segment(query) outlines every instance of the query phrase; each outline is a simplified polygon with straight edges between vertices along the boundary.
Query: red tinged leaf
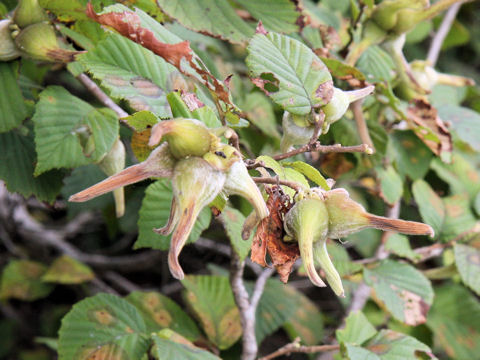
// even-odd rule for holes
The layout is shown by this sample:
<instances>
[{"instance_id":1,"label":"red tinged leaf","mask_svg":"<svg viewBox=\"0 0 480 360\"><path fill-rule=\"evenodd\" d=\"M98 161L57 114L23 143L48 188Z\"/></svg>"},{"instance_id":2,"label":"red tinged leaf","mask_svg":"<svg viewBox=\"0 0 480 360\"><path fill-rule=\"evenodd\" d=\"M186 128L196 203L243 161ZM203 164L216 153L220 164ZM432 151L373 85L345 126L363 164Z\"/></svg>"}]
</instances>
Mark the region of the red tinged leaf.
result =
<instances>
[{"instance_id":1,"label":"red tinged leaf","mask_svg":"<svg viewBox=\"0 0 480 360\"><path fill-rule=\"evenodd\" d=\"M267 252L280 277L281 282L286 283L296 260L300 257L300 251L297 243L287 243L282 240L285 234L283 226L283 215L288 211L291 206L288 196L284 194L279 186L265 187L269 197L267 201L267 206L270 215L261 221L254 237L251 249L251 260L263 266L268 266L265 260Z\"/></svg>"}]
</instances>

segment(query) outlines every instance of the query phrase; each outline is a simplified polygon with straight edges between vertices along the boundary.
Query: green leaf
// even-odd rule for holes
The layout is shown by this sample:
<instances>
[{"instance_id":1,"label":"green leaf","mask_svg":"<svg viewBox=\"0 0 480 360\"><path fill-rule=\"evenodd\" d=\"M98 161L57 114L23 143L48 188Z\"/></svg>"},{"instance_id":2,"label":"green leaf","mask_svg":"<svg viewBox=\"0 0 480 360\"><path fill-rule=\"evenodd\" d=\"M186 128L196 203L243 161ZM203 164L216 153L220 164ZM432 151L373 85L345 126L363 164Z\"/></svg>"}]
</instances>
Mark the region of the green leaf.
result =
<instances>
[{"instance_id":1,"label":"green leaf","mask_svg":"<svg viewBox=\"0 0 480 360\"><path fill-rule=\"evenodd\" d=\"M385 243L385 250L391 253L404 258L414 261L422 257L413 251L410 245L409 240L407 236L396 233L389 233L387 239Z\"/></svg>"},{"instance_id":2,"label":"green leaf","mask_svg":"<svg viewBox=\"0 0 480 360\"><path fill-rule=\"evenodd\" d=\"M366 349L361 347L348 344L346 346L346 351L348 355L348 359L351 360L380 360L380 357L379 357L374 353L369 350Z\"/></svg>"},{"instance_id":3,"label":"green leaf","mask_svg":"<svg viewBox=\"0 0 480 360\"><path fill-rule=\"evenodd\" d=\"M0 133L8 131L20 125L24 119L28 116L28 110L23 97L19 86L17 82L18 76L18 68L19 63L15 61L10 62L0 62L0 94L4 94L0 98L0 115L1 119L0 124Z\"/></svg>"},{"instance_id":4,"label":"green leaf","mask_svg":"<svg viewBox=\"0 0 480 360\"><path fill-rule=\"evenodd\" d=\"M462 23L455 19L449 31L442 44L441 50L443 51L457 46L463 45L468 43L470 39L470 33L468 29Z\"/></svg>"},{"instance_id":5,"label":"green leaf","mask_svg":"<svg viewBox=\"0 0 480 360\"><path fill-rule=\"evenodd\" d=\"M188 118L192 118L192 114L189 108L182 98L179 92L175 91L174 92L170 92L167 96L167 100L171 109L172 113L173 118L179 117Z\"/></svg>"},{"instance_id":6,"label":"green leaf","mask_svg":"<svg viewBox=\"0 0 480 360\"><path fill-rule=\"evenodd\" d=\"M169 360L173 359L192 360L220 360L220 358L209 352L195 346L189 342L175 341L175 337L179 336L174 333L168 338L167 331L164 330L158 334L152 334L153 344L151 351L153 357L157 360Z\"/></svg>"},{"instance_id":7,"label":"green leaf","mask_svg":"<svg viewBox=\"0 0 480 360\"><path fill-rule=\"evenodd\" d=\"M110 91L110 95L116 99L125 99L135 111L148 110L163 118L171 116L170 108L166 99L167 81L170 74L176 70L173 66L167 63L160 57L136 43L122 36L116 34L112 34L104 40L98 43L95 49L91 50L77 58L80 62L96 79L100 80L102 85Z\"/></svg>"},{"instance_id":8,"label":"green leaf","mask_svg":"<svg viewBox=\"0 0 480 360\"><path fill-rule=\"evenodd\" d=\"M45 297L52 291L53 287L52 285L44 283L41 279L47 268L42 264L37 262L26 260L11 260L3 270L1 278L0 295L0 299L18 299L27 301L31 301Z\"/></svg>"},{"instance_id":9,"label":"green leaf","mask_svg":"<svg viewBox=\"0 0 480 360\"><path fill-rule=\"evenodd\" d=\"M166 180L158 180L147 188L143 201L138 222L139 234L138 238L134 245L134 249L146 247L150 247L154 249L165 250L169 249L171 235L165 236L155 233L152 229L164 226L168 220L170 212L171 203L173 196L170 183ZM201 212L188 239L187 244L196 241L202 232L209 226L211 218L211 211L207 206Z\"/></svg>"},{"instance_id":10,"label":"green leaf","mask_svg":"<svg viewBox=\"0 0 480 360\"><path fill-rule=\"evenodd\" d=\"M50 86L40 94L40 100L37 105L33 120L35 127L35 139L38 162L35 169L35 176L51 169L64 167L71 168L99 161L110 149L118 136L119 126L118 121L113 111L106 109L97 109L76 97L60 86Z\"/></svg>"},{"instance_id":11,"label":"green leaf","mask_svg":"<svg viewBox=\"0 0 480 360\"><path fill-rule=\"evenodd\" d=\"M325 190L331 190L327 183L325 179L317 169L310 165L302 161L296 161L294 162L282 162L282 165L288 166L293 168L321 187Z\"/></svg>"},{"instance_id":12,"label":"green leaf","mask_svg":"<svg viewBox=\"0 0 480 360\"><path fill-rule=\"evenodd\" d=\"M320 57L329 70L333 77L338 78L350 78L352 77L358 80L362 81L367 80L365 76L361 71L354 67L348 65L336 59L332 58Z\"/></svg>"},{"instance_id":13,"label":"green leaf","mask_svg":"<svg viewBox=\"0 0 480 360\"><path fill-rule=\"evenodd\" d=\"M209 340L220 349L227 349L232 345L240 338L242 331L238 309L235 304L229 281L227 277L213 276L186 276L182 283L186 287L185 299L199 321Z\"/></svg>"},{"instance_id":14,"label":"green leaf","mask_svg":"<svg viewBox=\"0 0 480 360\"><path fill-rule=\"evenodd\" d=\"M247 95L243 103L242 110L246 113L249 120L262 131L265 135L280 139L280 134L277 128L276 118L272 104L261 92L254 92Z\"/></svg>"},{"instance_id":15,"label":"green leaf","mask_svg":"<svg viewBox=\"0 0 480 360\"><path fill-rule=\"evenodd\" d=\"M365 282L374 289L377 296L385 305L391 314L400 321L408 325L417 325L425 322L427 313L433 300L433 290L430 281L420 272L410 265L390 260L386 260L375 267L370 269L364 268L364 274Z\"/></svg>"},{"instance_id":16,"label":"green leaf","mask_svg":"<svg viewBox=\"0 0 480 360\"><path fill-rule=\"evenodd\" d=\"M476 223L476 219L471 209L468 195L465 193L443 198L445 210L445 220L442 231L441 237L443 241L448 241L467 233L475 227Z\"/></svg>"},{"instance_id":17,"label":"green leaf","mask_svg":"<svg viewBox=\"0 0 480 360\"><path fill-rule=\"evenodd\" d=\"M9 132L0 134L0 177L6 184L8 191L12 192L17 192L27 198L34 194L40 201L54 202L62 186L63 172L56 170L49 171L39 176L34 176L34 165L36 162L36 156L32 130L25 136L16 131Z\"/></svg>"},{"instance_id":18,"label":"green leaf","mask_svg":"<svg viewBox=\"0 0 480 360\"><path fill-rule=\"evenodd\" d=\"M128 123L128 124L134 128L136 132L141 132L149 127L154 125L160 121L158 117L154 113L147 110L139 111L123 119Z\"/></svg>"},{"instance_id":19,"label":"green leaf","mask_svg":"<svg viewBox=\"0 0 480 360\"><path fill-rule=\"evenodd\" d=\"M442 230L445 218L445 207L441 198L437 195L426 181L419 179L414 182L412 186L412 192L419 209L421 215L424 222L429 225L434 229L436 236L440 235Z\"/></svg>"},{"instance_id":20,"label":"green leaf","mask_svg":"<svg viewBox=\"0 0 480 360\"><path fill-rule=\"evenodd\" d=\"M182 309L179 305L172 300L158 292L150 292L134 291L125 298L138 309L146 325L147 333L155 332L165 328L169 328L190 340L195 341L200 337L200 333L195 323Z\"/></svg>"},{"instance_id":21,"label":"green leaf","mask_svg":"<svg viewBox=\"0 0 480 360\"><path fill-rule=\"evenodd\" d=\"M433 154L412 131L395 131L391 137L392 143L396 153L396 167L398 172L403 176L408 175L413 180L423 178L428 171Z\"/></svg>"},{"instance_id":22,"label":"green leaf","mask_svg":"<svg viewBox=\"0 0 480 360\"><path fill-rule=\"evenodd\" d=\"M431 359L437 359L433 354L431 349L427 346L413 337L387 329L382 329L368 344L367 349L377 354L381 360L413 359L419 358L417 356L417 352L424 352Z\"/></svg>"},{"instance_id":23,"label":"green leaf","mask_svg":"<svg viewBox=\"0 0 480 360\"><path fill-rule=\"evenodd\" d=\"M42 281L64 284L79 284L94 279L95 275L91 269L86 265L66 255L63 255L55 260L50 266L42 277Z\"/></svg>"},{"instance_id":24,"label":"green leaf","mask_svg":"<svg viewBox=\"0 0 480 360\"><path fill-rule=\"evenodd\" d=\"M245 220L245 216L239 211L227 205L223 210L219 217L220 220L224 227L231 244L233 248L240 258L242 260L246 258L250 250L250 249L252 243L253 233L250 239L246 241L242 239L241 232L242 234L242 228Z\"/></svg>"},{"instance_id":25,"label":"green leaf","mask_svg":"<svg viewBox=\"0 0 480 360\"><path fill-rule=\"evenodd\" d=\"M286 285L275 279L268 279L258 305L256 312L256 318L255 333L257 341L260 344L266 336L270 335L292 318L297 308L300 297L299 293L294 289ZM250 284L250 292L252 292L253 284Z\"/></svg>"},{"instance_id":26,"label":"green leaf","mask_svg":"<svg viewBox=\"0 0 480 360\"><path fill-rule=\"evenodd\" d=\"M261 21L266 29L277 32L286 33L290 33L298 31L298 26L296 23L301 15L297 11L295 3L289 0L265 0L261 1L253 0L236 0L234 1L243 7L256 19Z\"/></svg>"},{"instance_id":27,"label":"green leaf","mask_svg":"<svg viewBox=\"0 0 480 360\"><path fill-rule=\"evenodd\" d=\"M452 105L440 105L438 108L438 113L442 120L452 123L450 128L455 131L462 141L467 142L475 151L480 151L480 141L477 135L480 130L480 113L464 107Z\"/></svg>"},{"instance_id":28,"label":"green leaf","mask_svg":"<svg viewBox=\"0 0 480 360\"><path fill-rule=\"evenodd\" d=\"M389 54L378 46L371 46L365 51L359 59L356 65L359 70L364 74L369 82L377 82L390 81L394 78L395 74L394 69L395 69L395 65L393 60Z\"/></svg>"},{"instance_id":29,"label":"green leaf","mask_svg":"<svg viewBox=\"0 0 480 360\"><path fill-rule=\"evenodd\" d=\"M246 24L236 13L233 7L226 1L204 0L190 0L177 2L166 0L158 0L157 2L164 12L176 19L184 26L195 31L209 34L238 43L245 42L254 32L253 28Z\"/></svg>"},{"instance_id":30,"label":"green leaf","mask_svg":"<svg viewBox=\"0 0 480 360\"><path fill-rule=\"evenodd\" d=\"M350 257L345 247L340 244L336 241L332 240L327 243L327 250L330 257L335 267L339 273L341 277L355 273L362 269L362 266L351 261Z\"/></svg>"},{"instance_id":31,"label":"green leaf","mask_svg":"<svg viewBox=\"0 0 480 360\"><path fill-rule=\"evenodd\" d=\"M381 192L381 196L388 204L392 205L400 200L403 193L403 183L401 178L392 166L389 166L385 169L381 168L377 168L377 173L380 184Z\"/></svg>"},{"instance_id":32,"label":"green leaf","mask_svg":"<svg viewBox=\"0 0 480 360\"><path fill-rule=\"evenodd\" d=\"M306 296L299 291L288 285L284 285L285 291L295 297L295 311L283 326L292 341L299 336L303 344L310 345L314 345L319 343L323 338L323 330L324 322L321 312L318 310L317 305Z\"/></svg>"},{"instance_id":33,"label":"green leaf","mask_svg":"<svg viewBox=\"0 0 480 360\"><path fill-rule=\"evenodd\" d=\"M440 161L440 159L434 159L432 162L431 167L443 181L449 184L451 194L460 194L467 192L472 199L480 189L480 175L474 166L462 156L455 152L453 155L451 164L446 164Z\"/></svg>"},{"instance_id":34,"label":"green leaf","mask_svg":"<svg viewBox=\"0 0 480 360\"><path fill-rule=\"evenodd\" d=\"M315 107L323 106L331 100L333 84L331 76L326 66L310 48L298 41L289 37L275 33L268 33L267 35L257 34L251 40L247 48L248 55L246 61L253 82L264 90L278 104L291 113L301 115L306 115Z\"/></svg>"},{"instance_id":35,"label":"green leaf","mask_svg":"<svg viewBox=\"0 0 480 360\"><path fill-rule=\"evenodd\" d=\"M460 274L462 281L477 294L480 295L480 250L471 246L466 245L457 243L454 246L455 261L456 266Z\"/></svg>"},{"instance_id":36,"label":"green leaf","mask_svg":"<svg viewBox=\"0 0 480 360\"><path fill-rule=\"evenodd\" d=\"M61 327L59 331L59 343L58 352L60 360L81 359L141 359L148 349L149 343L146 333L146 327L142 318L137 309L126 300L111 294L99 294L83 300L74 305L71 311L63 318Z\"/></svg>"},{"instance_id":37,"label":"green leaf","mask_svg":"<svg viewBox=\"0 0 480 360\"><path fill-rule=\"evenodd\" d=\"M475 359L480 352L480 304L476 298L464 287L457 284L450 283L435 290L435 300L429 314L427 324L433 333L436 342L447 354L449 358L456 359Z\"/></svg>"},{"instance_id":38,"label":"green leaf","mask_svg":"<svg viewBox=\"0 0 480 360\"><path fill-rule=\"evenodd\" d=\"M370 323L364 314L360 311L355 312L351 312L346 319L346 324L344 329L338 330L337 329L336 334L337 340L341 343L356 345L360 345L371 338L377 334L375 327Z\"/></svg>"}]
</instances>

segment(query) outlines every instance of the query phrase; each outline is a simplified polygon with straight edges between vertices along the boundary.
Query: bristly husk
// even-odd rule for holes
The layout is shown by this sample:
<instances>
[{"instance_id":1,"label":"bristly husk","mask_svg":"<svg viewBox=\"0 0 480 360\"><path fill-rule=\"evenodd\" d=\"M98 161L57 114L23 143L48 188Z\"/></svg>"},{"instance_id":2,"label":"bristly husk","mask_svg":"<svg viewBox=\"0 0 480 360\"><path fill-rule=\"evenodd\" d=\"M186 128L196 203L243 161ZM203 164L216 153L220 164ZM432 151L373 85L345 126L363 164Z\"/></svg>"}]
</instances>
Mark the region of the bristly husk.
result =
<instances>
[{"instance_id":1,"label":"bristly husk","mask_svg":"<svg viewBox=\"0 0 480 360\"><path fill-rule=\"evenodd\" d=\"M154 150L144 162L131 166L108 178L82 191L71 196L68 201L77 202L83 202L112 191L118 188L144 180L151 177L158 178L168 178L172 177L175 161L171 155L167 144L163 144Z\"/></svg>"},{"instance_id":2,"label":"bristly husk","mask_svg":"<svg viewBox=\"0 0 480 360\"><path fill-rule=\"evenodd\" d=\"M224 185L226 177L225 173L216 169L203 159L198 157L189 157L178 162L175 167L172 179L172 186L177 208L176 212L178 219L176 226L171 239L168 261L170 271L174 277L180 280L184 278L184 273L178 261L178 257L190 234L197 218L201 210L211 202L220 192Z\"/></svg>"}]
</instances>

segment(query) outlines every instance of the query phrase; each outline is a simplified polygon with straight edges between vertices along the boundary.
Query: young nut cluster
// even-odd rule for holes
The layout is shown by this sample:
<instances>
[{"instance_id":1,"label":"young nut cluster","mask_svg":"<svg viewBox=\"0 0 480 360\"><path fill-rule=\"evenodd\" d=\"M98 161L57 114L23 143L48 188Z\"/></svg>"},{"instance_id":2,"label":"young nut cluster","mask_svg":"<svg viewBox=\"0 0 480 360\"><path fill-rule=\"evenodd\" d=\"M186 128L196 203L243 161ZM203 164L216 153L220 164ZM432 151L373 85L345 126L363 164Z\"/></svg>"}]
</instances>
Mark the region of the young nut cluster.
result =
<instances>
[{"instance_id":1,"label":"young nut cluster","mask_svg":"<svg viewBox=\"0 0 480 360\"><path fill-rule=\"evenodd\" d=\"M268 216L268 210L260 191L250 176L239 152L232 146L222 143L219 137L201 122L194 119L177 118L172 120L161 121L152 128L149 146L157 146L145 161L127 168L111 176L99 183L70 197L69 201L83 202L126 185L138 182L147 178L169 178L172 184L173 197L169 219L165 227L153 230L163 235L172 234L168 260L171 273L176 279L183 279L184 273L178 261L178 257L190 234L201 210L208 205L222 192L226 195L240 195L247 199L254 208L254 215L248 217L244 225L244 234L249 234L259 221Z\"/></svg>"},{"instance_id":2,"label":"young nut cluster","mask_svg":"<svg viewBox=\"0 0 480 360\"><path fill-rule=\"evenodd\" d=\"M314 187L307 192L298 195L295 203L285 216L284 221L284 227L287 235L284 241L297 241L306 272L313 284L320 287L326 286L315 269L315 260L324 272L328 283L337 296L344 296L342 281L327 252L326 244L328 238L336 239L347 236L366 228L372 228L409 234L434 236L433 229L428 225L421 223L387 218L367 213L363 206L351 199L347 191L342 188L326 191Z\"/></svg>"}]
</instances>

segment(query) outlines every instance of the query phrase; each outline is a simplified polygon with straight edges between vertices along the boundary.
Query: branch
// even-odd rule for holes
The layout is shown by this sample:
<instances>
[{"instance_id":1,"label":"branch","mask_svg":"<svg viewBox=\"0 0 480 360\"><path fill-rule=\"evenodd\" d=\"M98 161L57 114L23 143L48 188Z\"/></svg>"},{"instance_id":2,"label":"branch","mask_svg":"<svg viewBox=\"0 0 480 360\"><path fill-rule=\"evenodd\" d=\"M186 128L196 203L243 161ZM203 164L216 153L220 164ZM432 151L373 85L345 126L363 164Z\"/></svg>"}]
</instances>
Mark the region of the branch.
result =
<instances>
[{"instance_id":1,"label":"branch","mask_svg":"<svg viewBox=\"0 0 480 360\"><path fill-rule=\"evenodd\" d=\"M444 41L451 27L462 4L463 3L456 3L452 5L446 13L441 24L436 33L433 39L428 52L427 60L433 68L437 61Z\"/></svg>"},{"instance_id":2,"label":"branch","mask_svg":"<svg viewBox=\"0 0 480 360\"><path fill-rule=\"evenodd\" d=\"M363 144L352 146L341 146L341 144L327 145L321 145L319 141L314 142L313 144L309 143L297 149L281 154L271 157L276 160L282 160L287 158L292 157L298 154L307 152L336 153L346 153L359 152L369 154L373 154L373 149L367 144Z\"/></svg>"},{"instance_id":3,"label":"branch","mask_svg":"<svg viewBox=\"0 0 480 360\"><path fill-rule=\"evenodd\" d=\"M77 78L102 104L114 111L123 123L130 127L126 121L121 119L130 115L126 112L111 99L93 80L89 78L86 74L83 73L77 76Z\"/></svg>"},{"instance_id":4,"label":"branch","mask_svg":"<svg viewBox=\"0 0 480 360\"><path fill-rule=\"evenodd\" d=\"M361 106L364 99L360 99L351 103L350 107L352 110L357 127L359 134L360 140L369 147L371 151L370 154L374 154L375 150L373 143L369 134L367 125L365 119L363 115L363 111Z\"/></svg>"},{"instance_id":5,"label":"branch","mask_svg":"<svg viewBox=\"0 0 480 360\"><path fill-rule=\"evenodd\" d=\"M253 181L257 183L271 184L276 185L282 185L287 186L293 189L297 192L305 188L303 186L296 182L285 180L281 180L277 177L269 177L271 178L265 177L252 177Z\"/></svg>"},{"instance_id":6,"label":"branch","mask_svg":"<svg viewBox=\"0 0 480 360\"><path fill-rule=\"evenodd\" d=\"M241 323L243 331L242 340L242 353L241 360L255 360L258 351L258 347L255 335L255 312L251 306L249 300L249 296L247 291L243 282L243 274L245 262L241 261L237 253L232 248L231 257L230 281L234 298L239 310Z\"/></svg>"},{"instance_id":7,"label":"branch","mask_svg":"<svg viewBox=\"0 0 480 360\"><path fill-rule=\"evenodd\" d=\"M250 306L251 307L253 312L255 313L260 299L263 293L266 282L274 273L275 272L274 268L269 268L264 270L263 270L259 276L258 277L251 297Z\"/></svg>"},{"instance_id":8,"label":"branch","mask_svg":"<svg viewBox=\"0 0 480 360\"><path fill-rule=\"evenodd\" d=\"M288 355L292 353L312 353L332 351L337 351L340 349L340 345L336 344L332 345L326 345L306 346L300 345L300 339L298 336L293 342L284 346L272 353L266 356L260 358L257 360L268 360L284 355Z\"/></svg>"}]
</instances>

